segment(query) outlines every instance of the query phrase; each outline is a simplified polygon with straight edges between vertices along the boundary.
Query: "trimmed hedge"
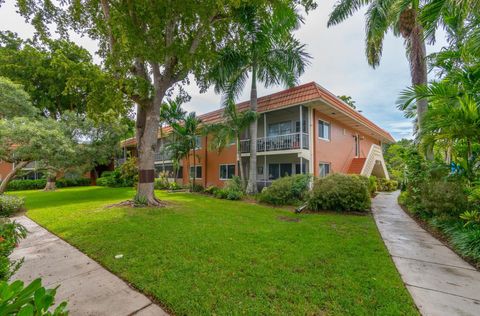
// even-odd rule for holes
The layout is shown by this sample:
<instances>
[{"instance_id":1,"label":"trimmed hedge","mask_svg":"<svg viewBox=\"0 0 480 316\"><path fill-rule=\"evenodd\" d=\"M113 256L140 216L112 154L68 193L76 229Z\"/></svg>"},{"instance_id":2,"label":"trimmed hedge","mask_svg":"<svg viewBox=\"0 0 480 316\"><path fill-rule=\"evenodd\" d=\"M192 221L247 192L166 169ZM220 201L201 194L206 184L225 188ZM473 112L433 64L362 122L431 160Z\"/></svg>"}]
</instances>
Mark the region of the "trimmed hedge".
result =
<instances>
[{"instance_id":1,"label":"trimmed hedge","mask_svg":"<svg viewBox=\"0 0 480 316\"><path fill-rule=\"evenodd\" d=\"M323 178L318 179L314 182L314 186L307 203L310 210L317 211L323 210L342 211L359 211L363 212L369 210L371 205L369 190L369 182L368 178L354 175L333 174Z\"/></svg>"},{"instance_id":2,"label":"trimmed hedge","mask_svg":"<svg viewBox=\"0 0 480 316\"><path fill-rule=\"evenodd\" d=\"M29 179L25 180L14 180L10 181L7 187L7 191L33 190L39 190L44 188L46 184L46 179L42 179L32 180ZM69 187L82 186L86 186L90 185L91 181L89 178L61 178L56 181L56 185L58 188Z\"/></svg>"},{"instance_id":3,"label":"trimmed hedge","mask_svg":"<svg viewBox=\"0 0 480 316\"><path fill-rule=\"evenodd\" d=\"M297 204L301 203L305 199L309 184L310 179L310 175L295 175L293 176L286 176L273 181L269 187L265 187L262 191L258 196L258 201L264 203L275 205L286 205Z\"/></svg>"}]
</instances>

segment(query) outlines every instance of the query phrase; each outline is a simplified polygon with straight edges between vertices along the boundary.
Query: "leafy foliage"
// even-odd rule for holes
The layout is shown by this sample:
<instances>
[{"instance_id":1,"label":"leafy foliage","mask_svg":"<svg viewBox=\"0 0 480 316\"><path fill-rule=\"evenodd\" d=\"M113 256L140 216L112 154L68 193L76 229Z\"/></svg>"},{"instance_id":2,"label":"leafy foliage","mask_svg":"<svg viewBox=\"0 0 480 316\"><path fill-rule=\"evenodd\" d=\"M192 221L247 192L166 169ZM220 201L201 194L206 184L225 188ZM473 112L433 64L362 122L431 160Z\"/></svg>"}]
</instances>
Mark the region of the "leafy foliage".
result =
<instances>
[{"instance_id":1,"label":"leafy foliage","mask_svg":"<svg viewBox=\"0 0 480 316\"><path fill-rule=\"evenodd\" d=\"M316 211L324 210L341 211L359 211L364 212L370 209L371 203L368 185L368 179L357 176L338 174L332 174L324 178L315 179L313 188L307 203L309 209Z\"/></svg>"},{"instance_id":2,"label":"leafy foliage","mask_svg":"<svg viewBox=\"0 0 480 316\"><path fill-rule=\"evenodd\" d=\"M378 191L389 192L394 191L398 189L398 182L394 180L390 180L383 178L377 178L376 181L377 182L376 186Z\"/></svg>"},{"instance_id":3,"label":"leafy foliage","mask_svg":"<svg viewBox=\"0 0 480 316\"><path fill-rule=\"evenodd\" d=\"M114 171L107 171L103 172L100 178L98 178L96 182L98 186L117 187L133 187L138 180L138 172L137 161L135 157L131 157L126 160L125 163L114 169Z\"/></svg>"},{"instance_id":4,"label":"leafy foliage","mask_svg":"<svg viewBox=\"0 0 480 316\"><path fill-rule=\"evenodd\" d=\"M5 315L40 316L65 316L69 314L66 308L67 304L66 302L60 303L53 311L49 311L55 304L55 297L58 286L53 289L45 289L41 284L41 279L36 279L26 286L25 287L23 281L17 280L10 284L5 281L0 281L0 311Z\"/></svg>"},{"instance_id":5,"label":"leafy foliage","mask_svg":"<svg viewBox=\"0 0 480 316\"><path fill-rule=\"evenodd\" d=\"M286 176L273 181L271 185L263 189L257 198L261 202L276 205L295 205L305 200L309 187L311 176L307 175L295 175L293 176Z\"/></svg>"},{"instance_id":6,"label":"leafy foliage","mask_svg":"<svg viewBox=\"0 0 480 316\"><path fill-rule=\"evenodd\" d=\"M0 118L11 118L17 116L24 116L31 117L35 115L36 109L31 105L29 96L23 89L21 85L13 83L12 81L7 78L0 76Z\"/></svg>"},{"instance_id":7,"label":"leafy foliage","mask_svg":"<svg viewBox=\"0 0 480 316\"><path fill-rule=\"evenodd\" d=\"M33 190L38 190L44 188L46 184L46 179L35 179L37 180L29 179L23 180L14 180L10 181L7 187L7 191ZM90 185L91 181L89 178L61 178L56 180L56 186L60 188L65 187L86 186Z\"/></svg>"},{"instance_id":8,"label":"leafy foliage","mask_svg":"<svg viewBox=\"0 0 480 316\"><path fill-rule=\"evenodd\" d=\"M214 191L214 196L221 199L234 200L241 200L244 195L245 194L243 184L240 178L236 176L235 175L232 179L227 181L224 188L219 189Z\"/></svg>"},{"instance_id":9,"label":"leafy foliage","mask_svg":"<svg viewBox=\"0 0 480 316\"><path fill-rule=\"evenodd\" d=\"M24 209L25 203L24 199L20 197L12 195L0 195L0 216L2 216L7 217L16 213Z\"/></svg>"},{"instance_id":10,"label":"leafy foliage","mask_svg":"<svg viewBox=\"0 0 480 316\"><path fill-rule=\"evenodd\" d=\"M19 268L23 261L24 260L11 261L9 257L20 240L26 237L27 231L25 227L15 221L11 222L10 220L4 218L0 218L0 281L5 281L9 279ZM4 311L2 309L0 303L0 311Z\"/></svg>"}]
</instances>

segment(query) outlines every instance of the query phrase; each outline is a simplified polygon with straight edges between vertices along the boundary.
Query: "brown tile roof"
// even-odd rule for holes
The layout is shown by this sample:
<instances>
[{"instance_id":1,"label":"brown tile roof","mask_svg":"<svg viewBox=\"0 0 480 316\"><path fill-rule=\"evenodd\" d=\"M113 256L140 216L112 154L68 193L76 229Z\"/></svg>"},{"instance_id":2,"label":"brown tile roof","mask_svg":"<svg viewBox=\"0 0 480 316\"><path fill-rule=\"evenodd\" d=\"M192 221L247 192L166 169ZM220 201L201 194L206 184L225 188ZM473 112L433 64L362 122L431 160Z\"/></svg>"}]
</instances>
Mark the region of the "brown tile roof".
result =
<instances>
[{"instance_id":1,"label":"brown tile roof","mask_svg":"<svg viewBox=\"0 0 480 316\"><path fill-rule=\"evenodd\" d=\"M353 109L326 89L314 82L311 82L258 98L257 111L260 113L313 101L324 101L334 108L340 111L366 126L374 132L380 135L389 141L394 142L393 137L387 132L379 127L355 110ZM199 116L203 123L214 123L222 121L223 109L219 109ZM251 101L245 101L236 105L241 112L249 107ZM133 145L137 142L132 138L123 142L126 146ZM171 131L171 127L165 127L163 132L167 133Z\"/></svg>"}]
</instances>

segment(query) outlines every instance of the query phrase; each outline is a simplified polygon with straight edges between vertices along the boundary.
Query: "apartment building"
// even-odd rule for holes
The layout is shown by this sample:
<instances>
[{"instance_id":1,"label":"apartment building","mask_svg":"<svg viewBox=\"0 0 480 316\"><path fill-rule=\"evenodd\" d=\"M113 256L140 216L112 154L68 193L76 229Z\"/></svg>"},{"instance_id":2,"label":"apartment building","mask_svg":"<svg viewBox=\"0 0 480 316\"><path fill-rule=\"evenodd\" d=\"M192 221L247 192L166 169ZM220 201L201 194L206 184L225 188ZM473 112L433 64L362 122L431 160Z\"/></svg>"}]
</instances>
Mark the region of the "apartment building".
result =
<instances>
[{"instance_id":1,"label":"apartment building","mask_svg":"<svg viewBox=\"0 0 480 316\"><path fill-rule=\"evenodd\" d=\"M258 98L258 105L257 174L258 185L260 189L281 176L306 173L321 177L336 172L389 178L382 152L382 144L395 142L391 135L325 89L313 81L293 88ZM194 167L192 156L189 162L183 161L178 172L180 181L187 184L191 173L196 172L197 183L206 187L212 185L221 186L239 172L238 164L242 163L248 176L250 139L247 130L241 142L242 161L238 162L236 156L236 145L232 144L220 152L210 151L208 144L210 136L199 136ZM173 163L167 149L168 135L172 130L168 127L163 130L164 140L159 138L155 160L157 174L164 170L173 177ZM221 109L199 116L203 123L208 124L219 122L223 119L223 110ZM136 140L132 138L123 142L124 149L135 152ZM249 109L249 101L237 105L240 111ZM185 169L188 164L190 170Z\"/></svg>"}]
</instances>

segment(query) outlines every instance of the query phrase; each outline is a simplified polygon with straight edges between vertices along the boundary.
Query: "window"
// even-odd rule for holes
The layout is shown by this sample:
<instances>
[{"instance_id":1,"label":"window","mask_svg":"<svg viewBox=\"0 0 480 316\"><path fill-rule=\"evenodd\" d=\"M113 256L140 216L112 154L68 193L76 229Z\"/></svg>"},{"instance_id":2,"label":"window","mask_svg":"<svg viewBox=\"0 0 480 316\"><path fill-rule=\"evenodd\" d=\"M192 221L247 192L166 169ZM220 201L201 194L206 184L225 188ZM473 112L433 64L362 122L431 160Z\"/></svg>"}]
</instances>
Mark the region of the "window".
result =
<instances>
[{"instance_id":1,"label":"window","mask_svg":"<svg viewBox=\"0 0 480 316\"><path fill-rule=\"evenodd\" d=\"M231 164L227 165L220 165L220 180L223 180L232 179L235 174L235 166L234 164Z\"/></svg>"},{"instance_id":2,"label":"window","mask_svg":"<svg viewBox=\"0 0 480 316\"><path fill-rule=\"evenodd\" d=\"M295 131L296 133L300 133L301 132L300 129L300 121L296 121L295 124ZM306 120L303 120L302 129L303 133L307 133L306 126Z\"/></svg>"},{"instance_id":3,"label":"window","mask_svg":"<svg viewBox=\"0 0 480 316\"><path fill-rule=\"evenodd\" d=\"M302 163L302 165L299 164L301 163L297 163L295 166L295 174L304 174L308 173L306 171L306 163Z\"/></svg>"},{"instance_id":4,"label":"window","mask_svg":"<svg viewBox=\"0 0 480 316\"><path fill-rule=\"evenodd\" d=\"M202 166L191 166L190 169L190 178L193 178L194 174L194 170L196 170L195 174L195 178L202 178Z\"/></svg>"},{"instance_id":5,"label":"window","mask_svg":"<svg viewBox=\"0 0 480 316\"><path fill-rule=\"evenodd\" d=\"M268 129L268 136L273 136L289 134L292 132L292 126L291 121L284 121L286 122L281 122L277 123L269 124Z\"/></svg>"},{"instance_id":6,"label":"window","mask_svg":"<svg viewBox=\"0 0 480 316\"><path fill-rule=\"evenodd\" d=\"M320 163L319 166L319 175L320 177L324 177L328 175L330 172L330 164L328 163Z\"/></svg>"},{"instance_id":7,"label":"window","mask_svg":"<svg viewBox=\"0 0 480 316\"><path fill-rule=\"evenodd\" d=\"M283 163L285 164L269 164L269 180L274 180L284 176L288 176L292 175L292 164L288 163Z\"/></svg>"},{"instance_id":8,"label":"window","mask_svg":"<svg viewBox=\"0 0 480 316\"><path fill-rule=\"evenodd\" d=\"M202 140L201 136L195 136L195 145L196 145L195 149L200 149L202 145Z\"/></svg>"},{"instance_id":9,"label":"window","mask_svg":"<svg viewBox=\"0 0 480 316\"><path fill-rule=\"evenodd\" d=\"M330 123L320 120L318 122L318 137L322 139L330 140Z\"/></svg>"}]
</instances>

